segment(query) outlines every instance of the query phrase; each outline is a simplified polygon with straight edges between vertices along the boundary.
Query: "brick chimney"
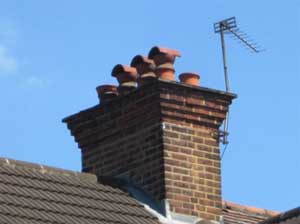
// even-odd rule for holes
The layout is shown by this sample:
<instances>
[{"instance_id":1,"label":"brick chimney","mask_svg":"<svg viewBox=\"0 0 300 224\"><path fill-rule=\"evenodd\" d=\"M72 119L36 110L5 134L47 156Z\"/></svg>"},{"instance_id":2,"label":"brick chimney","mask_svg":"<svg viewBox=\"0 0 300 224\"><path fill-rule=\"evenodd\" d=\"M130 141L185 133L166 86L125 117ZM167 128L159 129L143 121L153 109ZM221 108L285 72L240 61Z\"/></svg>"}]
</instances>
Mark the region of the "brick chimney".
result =
<instances>
[{"instance_id":1,"label":"brick chimney","mask_svg":"<svg viewBox=\"0 0 300 224\"><path fill-rule=\"evenodd\" d=\"M63 119L67 125L82 151L82 163L84 172L95 173L100 178L126 178L146 192L159 203L164 205L164 213L168 216L178 216L195 217L215 221L220 221L222 204L221 193L221 166L219 146L219 129L226 116L229 106L236 95L217 90L196 86L200 77L193 73L185 73L180 76L181 82L172 81L173 64L176 56L181 55L177 52L164 48L155 47L150 52L149 59L139 60L147 66L151 65L151 71L159 71L159 77L154 78L123 94L114 94L113 99L100 101L100 104ZM135 77L136 69L118 65L121 70L120 76L112 74L120 79L132 81L123 77ZM105 95L106 87L102 89L101 96ZM163 59L158 67L156 61ZM162 74L162 69L167 75ZM144 77L140 73L138 77ZM125 84L119 82L120 86Z\"/></svg>"}]
</instances>

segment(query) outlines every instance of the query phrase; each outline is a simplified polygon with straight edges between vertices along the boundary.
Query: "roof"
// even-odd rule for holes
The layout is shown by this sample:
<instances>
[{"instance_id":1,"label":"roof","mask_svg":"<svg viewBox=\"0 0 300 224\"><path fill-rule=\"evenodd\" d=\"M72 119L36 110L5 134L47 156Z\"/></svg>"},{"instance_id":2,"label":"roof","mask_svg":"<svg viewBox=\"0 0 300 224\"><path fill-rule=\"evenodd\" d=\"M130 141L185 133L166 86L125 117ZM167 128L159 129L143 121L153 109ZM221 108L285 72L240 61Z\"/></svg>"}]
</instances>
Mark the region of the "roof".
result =
<instances>
[{"instance_id":1,"label":"roof","mask_svg":"<svg viewBox=\"0 0 300 224\"><path fill-rule=\"evenodd\" d=\"M46 223L65 224L69 223L110 224L158 224L160 223L151 209L145 207L125 192L117 188L99 183L96 176L92 174L71 171L3 158L0 158L0 217L1 223L13 224L24 223L37 223L41 224ZM299 223L300 217L300 207L294 209L284 213L276 212L264 209L241 205L223 200L223 210L224 224L290 224Z\"/></svg>"},{"instance_id":2,"label":"roof","mask_svg":"<svg viewBox=\"0 0 300 224\"><path fill-rule=\"evenodd\" d=\"M0 217L1 223L9 223L13 224L24 223L40 224L47 223L63 224L71 223L82 224L84 223L95 224L99 223L104 224L138 224L142 223L147 224L159 224L158 220L152 215L144 209L144 206L140 204L126 193L116 188L98 183L95 175L63 170L35 164L0 158Z\"/></svg>"},{"instance_id":3,"label":"roof","mask_svg":"<svg viewBox=\"0 0 300 224\"><path fill-rule=\"evenodd\" d=\"M261 224L299 224L300 222L300 207L298 207L293 209L279 214L262 222L258 223Z\"/></svg>"},{"instance_id":4,"label":"roof","mask_svg":"<svg viewBox=\"0 0 300 224\"><path fill-rule=\"evenodd\" d=\"M224 223L227 224L256 224L260 222L275 216L279 214L279 212L272 211L249 206L240 205L232 202L227 201L223 201L223 213Z\"/></svg>"}]
</instances>

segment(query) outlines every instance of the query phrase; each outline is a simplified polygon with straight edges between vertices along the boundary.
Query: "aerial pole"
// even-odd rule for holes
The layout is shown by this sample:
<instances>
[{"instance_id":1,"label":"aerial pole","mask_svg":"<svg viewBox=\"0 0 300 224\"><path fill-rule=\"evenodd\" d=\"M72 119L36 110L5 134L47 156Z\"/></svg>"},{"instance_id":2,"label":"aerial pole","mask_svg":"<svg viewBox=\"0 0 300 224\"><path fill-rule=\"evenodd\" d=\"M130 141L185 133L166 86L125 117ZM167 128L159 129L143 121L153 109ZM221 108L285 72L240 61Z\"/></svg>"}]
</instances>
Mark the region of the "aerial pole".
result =
<instances>
[{"instance_id":1,"label":"aerial pole","mask_svg":"<svg viewBox=\"0 0 300 224\"><path fill-rule=\"evenodd\" d=\"M216 33L220 33L222 52L223 65L224 73L225 86L226 92L230 92L228 73L228 69L226 57L225 36L225 34L232 34L233 37L241 43L248 49L255 53L259 53L263 50L258 49L258 46L250 41L248 35L241 31L237 28L236 20L235 16L227 19L218 22L214 24L214 32ZM226 117L223 124L223 131L220 131L219 138L220 136L221 141L225 146L221 157L223 157L223 155L228 144L228 138L229 132L228 134L229 113L229 109L226 114Z\"/></svg>"},{"instance_id":2,"label":"aerial pole","mask_svg":"<svg viewBox=\"0 0 300 224\"><path fill-rule=\"evenodd\" d=\"M230 90L229 85L228 74L226 58L226 52L224 36L224 30L225 26L222 22L220 25L221 29L220 33L221 41L222 52L223 62L224 72L225 84L226 92L229 92Z\"/></svg>"}]
</instances>

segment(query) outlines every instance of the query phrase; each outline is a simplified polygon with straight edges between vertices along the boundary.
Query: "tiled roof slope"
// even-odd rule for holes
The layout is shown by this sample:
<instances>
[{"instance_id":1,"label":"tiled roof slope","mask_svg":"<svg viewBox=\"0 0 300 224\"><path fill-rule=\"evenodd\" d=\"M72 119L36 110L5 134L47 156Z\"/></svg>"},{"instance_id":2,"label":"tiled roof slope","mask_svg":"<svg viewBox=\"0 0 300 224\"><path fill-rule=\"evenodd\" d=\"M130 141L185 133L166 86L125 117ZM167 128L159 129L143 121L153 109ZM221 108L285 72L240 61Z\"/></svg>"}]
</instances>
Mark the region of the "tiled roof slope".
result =
<instances>
[{"instance_id":1,"label":"tiled roof slope","mask_svg":"<svg viewBox=\"0 0 300 224\"><path fill-rule=\"evenodd\" d=\"M279 214L280 213L276 212L264 209L261 209L253 207L241 205L234 203L226 201L223 201L223 211L224 223L227 224L256 224L262 221Z\"/></svg>"},{"instance_id":2,"label":"tiled roof slope","mask_svg":"<svg viewBox=\"0 0 300 224\"><path fill-rule=\"evenodd\" d=\"M300 207L298 207L293 209L279 214L271 218L259 223L260 224L299 224L300 222Z\"/></svg>"},{"instance_id":3,"label":"tiled roof slope","mask_svg":"<svg viewBox=\"0 0 300 224\"><path fill-rule=\"evenodd\" d=\"M45 223L66 224L87 224L117 224L159 224L158 220L151 215L135 200L120 190L98 183L96 176L82 173L62 170L11 160L0 158L0 217L1 223L14 224L22 223L41 224Z\"/></svg>"}]
</instances>

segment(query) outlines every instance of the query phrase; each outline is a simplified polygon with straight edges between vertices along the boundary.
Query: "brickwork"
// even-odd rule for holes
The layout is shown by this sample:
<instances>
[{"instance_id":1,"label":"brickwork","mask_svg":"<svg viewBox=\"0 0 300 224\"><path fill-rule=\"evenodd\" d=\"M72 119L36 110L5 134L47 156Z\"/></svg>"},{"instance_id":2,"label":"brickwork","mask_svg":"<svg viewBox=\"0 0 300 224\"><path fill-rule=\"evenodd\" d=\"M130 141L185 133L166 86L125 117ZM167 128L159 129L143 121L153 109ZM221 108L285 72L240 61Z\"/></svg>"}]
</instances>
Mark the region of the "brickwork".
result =
<instances>
[{"instance_id":1,"label":"brickwork","mask_svg":"<svg viewBox=\"0 0 300 224\"><path fill-rule=\"evenodd\" d=\"M156 85L148 85L129 94L112 101L81 112L66 119L71 132L82 151L82 157L83 171L94 173L101 177L128 177L136 184L141 186L158 200L164 197L163 147L162 142L161 115L159 104L159 92Z\"/></svg>"},{"instance_id":2,"label":"brickwork","mask_svg":"<svg viewBox=\"0 0 300 224\"><path fill-rule=\"evenodd\" d=\"M167 199L173 212L205 218L212 220L218 220L221 213L221 176L219 152L218 130L224 119L229 105L234 96L222 92L204 88L192 87L177 83L158 80L154 82L141 87L125 96L121 96L112 101L81 112L64 119L82 150L83 171L95 173L99 176L119 177L123 175L128 177L157 200Z\"/></svg>"},{"instance_id":3,"label":"brickwork","mask_svg":"<svg viewBox=\"0 0 300 224\"><path fill-rule=\"evenodd\" d=\"M211 136L211 130L207 128L202 128L185 125L173 124L165 121L163 134L164 144L165 172L165 180L167 196L173 212L187 214L212 220L217 220L221 212L221 175L219 154L219 150L216 139Z\"/></svg>"},{"instance_id":4,"label":"brickwork","mask_svg":"<svg viewBox=\"0 0 300 224\"><path fill-rule=\"evenodd\" d=\"M178 213L192 215L206 219L218 221L221 214L222 203L221 194L221 168L219 146L218 130L220 126L225 118L228 107L231 102L227 97L219 94L203 91L193 88L188 88L182 85L169 85L163 82L160 89L161 105L163 125L164 158L166 193L166 197L170 203L171 211Z\"/></svg>"}]
</instances>

